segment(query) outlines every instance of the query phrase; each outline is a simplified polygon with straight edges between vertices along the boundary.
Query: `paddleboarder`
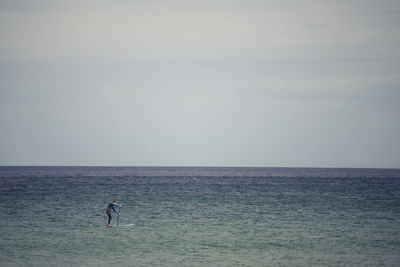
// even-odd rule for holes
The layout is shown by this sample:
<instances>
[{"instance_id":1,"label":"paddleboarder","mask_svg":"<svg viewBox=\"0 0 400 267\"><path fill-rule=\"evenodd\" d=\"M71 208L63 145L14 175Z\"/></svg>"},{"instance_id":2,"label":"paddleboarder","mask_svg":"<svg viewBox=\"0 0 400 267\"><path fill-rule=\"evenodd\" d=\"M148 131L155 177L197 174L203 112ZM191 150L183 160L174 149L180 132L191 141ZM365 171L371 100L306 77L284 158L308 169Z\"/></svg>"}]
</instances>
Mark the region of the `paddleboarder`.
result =
<instances>
[{"instance_id":1,"label":"paddleboarder","mask_svg":"<svg viewBox=\"0 0 400 267\"><path fill-rule=\"evenodd\" d=\"M111 227L111 219L112 221L111 210L112 210L118 215L121 213L115 209L115 207L120 208L123 206L121 205L117 205L117 201L114 200L113 202L108 205L106 212L108 216L108 227Z\"/></svg>"}]
</instances>

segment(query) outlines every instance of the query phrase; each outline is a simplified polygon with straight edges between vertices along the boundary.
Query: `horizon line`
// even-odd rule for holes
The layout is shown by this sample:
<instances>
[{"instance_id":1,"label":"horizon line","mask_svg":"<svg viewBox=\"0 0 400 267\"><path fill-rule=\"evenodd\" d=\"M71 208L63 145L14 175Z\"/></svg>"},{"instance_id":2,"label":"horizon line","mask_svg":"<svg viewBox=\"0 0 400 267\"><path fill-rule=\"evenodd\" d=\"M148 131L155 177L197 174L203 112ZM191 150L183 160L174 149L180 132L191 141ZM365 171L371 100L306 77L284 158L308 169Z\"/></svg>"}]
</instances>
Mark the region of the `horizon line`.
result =
<instances>
[{"instance_id":1,"label":"horizon line","mask_svg":"<svg viewBox=\"0 0 400 267\"><path fill-rule=\"evenodd\" d=\"M379 169L396 170L400 170L400 167L320 167L288 166L212 166L200 165L202 166L190 165L0 165L0 167L79 167L83 167L91 168L89 167L118 168L252 168L256 169L257 168L283 168L290 169L288 168L297 169Z\"/></svg>"}]
</instances>

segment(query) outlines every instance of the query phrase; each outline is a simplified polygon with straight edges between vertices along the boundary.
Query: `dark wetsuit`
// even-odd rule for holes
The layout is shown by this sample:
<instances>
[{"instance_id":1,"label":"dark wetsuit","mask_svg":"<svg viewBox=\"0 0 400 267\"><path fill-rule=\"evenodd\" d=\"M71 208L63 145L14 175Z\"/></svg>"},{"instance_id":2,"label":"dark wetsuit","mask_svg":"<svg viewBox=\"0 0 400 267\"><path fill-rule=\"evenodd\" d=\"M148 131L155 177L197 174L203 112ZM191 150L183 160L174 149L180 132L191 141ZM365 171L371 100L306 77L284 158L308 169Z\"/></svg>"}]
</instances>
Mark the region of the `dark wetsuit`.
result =
<instances>
[{"instance_id":1,"label":"dark wetsuit","mask_svg":"<svg viewBox=\"0 0 400 267\"><path fill-rule=\"evenodd\" d=\"M119 207L119 206L113 203L110 203L107 208L106 212L108 216L108 224L110 224L112 219L111 213L111 209L116 213L117 213L119 212L115 210L114 207Z\"/></svg>"}]
</instances>

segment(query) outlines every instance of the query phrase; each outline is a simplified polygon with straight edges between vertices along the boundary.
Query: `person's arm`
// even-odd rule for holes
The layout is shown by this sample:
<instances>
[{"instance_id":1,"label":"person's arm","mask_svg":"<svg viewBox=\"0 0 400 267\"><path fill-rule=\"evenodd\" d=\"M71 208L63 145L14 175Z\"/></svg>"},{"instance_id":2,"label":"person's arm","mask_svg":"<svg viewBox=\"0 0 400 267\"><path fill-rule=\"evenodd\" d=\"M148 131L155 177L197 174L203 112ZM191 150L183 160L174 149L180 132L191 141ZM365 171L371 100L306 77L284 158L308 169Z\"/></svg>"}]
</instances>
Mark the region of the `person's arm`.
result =
<instances>
[{"instance_id":1,"label":"person's arm","mask_svg":"<svg viewBox=\"0 0 400 267\"><path fill-rule=\"evenodd\" d=\"M115 207L121 207L117 205L112 203L112 208L115 213L120 213L113 208Z\"/></svg>"}]
</instances>

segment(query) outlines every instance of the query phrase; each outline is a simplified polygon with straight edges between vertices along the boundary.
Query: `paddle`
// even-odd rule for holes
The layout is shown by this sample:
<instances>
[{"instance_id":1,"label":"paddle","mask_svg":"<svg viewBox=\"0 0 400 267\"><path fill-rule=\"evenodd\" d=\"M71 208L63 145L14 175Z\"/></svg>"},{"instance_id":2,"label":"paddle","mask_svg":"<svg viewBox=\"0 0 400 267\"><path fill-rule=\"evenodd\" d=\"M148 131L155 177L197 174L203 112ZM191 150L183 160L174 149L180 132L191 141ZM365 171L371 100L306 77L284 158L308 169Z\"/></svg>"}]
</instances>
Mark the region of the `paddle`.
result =
<instances>
[{"instance_id":1,"label":"paddle","mask_svg":"<svg viewBox=\"0 0 400 267\"><path fill-rule=\"evenodd\" d=\"M117 227L119 223L119 219L121 206L119 206L118 214L117 221Z\"/></svg>"}]
</instances>

